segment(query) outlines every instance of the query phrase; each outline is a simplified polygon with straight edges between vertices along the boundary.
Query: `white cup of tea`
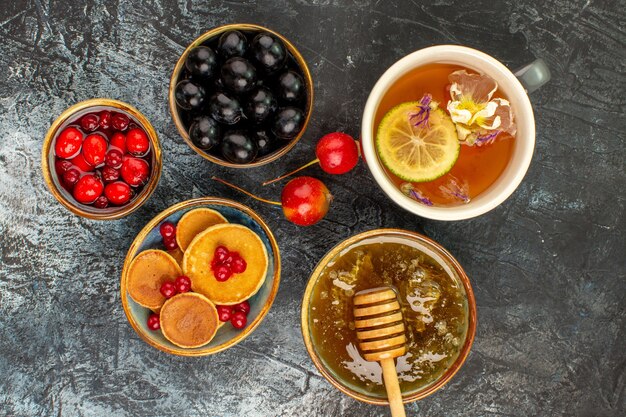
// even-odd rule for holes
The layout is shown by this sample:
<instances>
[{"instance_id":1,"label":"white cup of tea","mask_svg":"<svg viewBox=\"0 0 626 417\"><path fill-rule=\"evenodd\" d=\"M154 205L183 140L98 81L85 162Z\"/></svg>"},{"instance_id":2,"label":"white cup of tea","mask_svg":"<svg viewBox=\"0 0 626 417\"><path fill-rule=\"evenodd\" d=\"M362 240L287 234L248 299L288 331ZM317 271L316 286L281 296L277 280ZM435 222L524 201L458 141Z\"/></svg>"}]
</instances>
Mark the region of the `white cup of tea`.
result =
<instances>
[{"instance_id":1,"label":"white cup of tea","mask_svg":"<svg viewBox=\"0 0 626 417\"><path fill-rule=\"evenodd\" d=\"M533 91L550 80L550 73L545 63L539 59L514 73L496 59L475 49L454 45L440 45L419 50L404 57L391 66L380 78L372 90L366 103L362 119L361 138L362 149L365 161L374 178L382 189L392 200L403 208L419 216L437 220L452 221L472 218L490 211L506 200L519 186L529 167L535 146L535 122L532 107L527 94ZM375 142L376 137L375 126L377 110L385 94L396 81L409 72L425 65L438 63L457 65L490 77L496 81L499 89L508 99L517 127L511 158L504 170L491 186L465 204L449 206L425 205L404 194L386 173L377 154Z\"/></svg>"}]
</instances>

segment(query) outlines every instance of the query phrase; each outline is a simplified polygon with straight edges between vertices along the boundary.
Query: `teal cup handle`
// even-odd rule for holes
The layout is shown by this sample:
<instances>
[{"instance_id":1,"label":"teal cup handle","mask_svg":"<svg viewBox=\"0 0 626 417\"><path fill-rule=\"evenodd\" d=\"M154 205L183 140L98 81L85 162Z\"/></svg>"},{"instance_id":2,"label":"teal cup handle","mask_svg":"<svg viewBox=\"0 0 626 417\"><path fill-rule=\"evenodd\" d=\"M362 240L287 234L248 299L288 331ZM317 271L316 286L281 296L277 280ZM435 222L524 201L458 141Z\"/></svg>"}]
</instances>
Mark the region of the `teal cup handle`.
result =
<instances>
[{"instance_id":1,"label":"teal cup handle","mask_svg":"<svg viewBox=\"0 0 626 417\"><path fill-rule=\"evenodd\" d=\"M551 77L550 71L544 60L540 58L514 72L514 74L519 80L527 92L527 93L531 93L535 91L545 84L550 81Z\"/></svg>"}]
</instances>

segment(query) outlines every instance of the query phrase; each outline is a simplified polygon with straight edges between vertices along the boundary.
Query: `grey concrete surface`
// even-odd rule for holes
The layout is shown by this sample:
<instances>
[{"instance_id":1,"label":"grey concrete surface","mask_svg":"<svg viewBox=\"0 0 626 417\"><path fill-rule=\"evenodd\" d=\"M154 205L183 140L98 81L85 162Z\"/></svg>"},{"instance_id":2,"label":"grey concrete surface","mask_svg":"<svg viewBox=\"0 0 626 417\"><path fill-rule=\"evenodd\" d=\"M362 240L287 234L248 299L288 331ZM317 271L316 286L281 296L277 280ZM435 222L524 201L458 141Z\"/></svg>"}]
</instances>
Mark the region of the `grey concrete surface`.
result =
<instances>
[{"instance_id":1,"label":"grey concrete surface","mask_svg":"<svg viewBox=\"0 0 626 417\"><path fill-rule=\"evenodd\" d=\"M625 274L626 270L626 114L626 6L620 0L494 1L276 0L272 1L122 0L7 0L0 3L0 405L0 416L381 416L388 410L358 402L339 393L317 373L302 343L299 321L300 302L307 277L317 260L334 244L357 232L379 227L400 227L419 231L442 243L456 256L471 277L478 304L478 328L474 348L460 373L442 391L409 407L410 416L622 416L626 414ZM474 220L446 223L416 218L389 202L362 165L347 175L331 177L312 167L309 173L323 179L336 197L328 217L318 225L305 230L285 221L277 208L257 203L208 180L214 174L257 190L258 182L311 159L317 137L338 129L358 136L361 112L370 89L385 69L403 55L426 46L445 43L462 44L481 49L515 69L537 57L543 57L554 72L552 82L531 96L537 121L537 148L530 171L518 191L495 211ZM135 234L156 213L177 202L206 194L234 198L257 209L273 228L282 249L283 275L278 297L266 320L244 343L210 358L182 358L165 355L142 342L128 325L119 300L119 279L122 261ZM316 100L312 124L295 150L271 166L243 171L220 168L199 157L180 138L168 113L166 96L171 69L187 44L204 31L227 22L255 22L286 34L304 54L315 78ZM153 122L164 148L164 173L154 196L135 214L115 222L88 221L68 213L47 191L40 172L41 142L52 120L71 104L93 97L111 97L134 104ZM279 195L278 186L263 190L268 196Z\"/></svg>"}]
</instances>

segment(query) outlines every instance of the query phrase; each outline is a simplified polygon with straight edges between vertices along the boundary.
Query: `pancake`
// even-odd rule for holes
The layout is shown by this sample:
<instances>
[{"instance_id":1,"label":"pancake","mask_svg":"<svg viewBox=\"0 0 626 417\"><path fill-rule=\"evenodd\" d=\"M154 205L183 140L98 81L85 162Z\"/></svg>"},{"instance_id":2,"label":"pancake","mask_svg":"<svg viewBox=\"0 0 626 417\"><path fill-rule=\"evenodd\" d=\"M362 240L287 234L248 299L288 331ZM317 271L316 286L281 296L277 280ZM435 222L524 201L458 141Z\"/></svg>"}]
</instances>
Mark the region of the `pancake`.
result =
<instances>
[{"instance_id":1,"label":"pancake","mask_svg":"<svg viewBox=\"0 0 626 417\"><path fill-rule=\"evenodd\" d=\"M191 279L193 291L203 294L217 305L232 305L244 301L256 293L264 282L268 267L268 256L265 246L258 235L248 228L237 224L222 224L208 228L194 239L185 252L183 263L183 271ZM211 262L214 256L215 249L220 245L224 246L230 251L237 251L247 264L246 270L242 273L234 274L225 282L218 282L211 268Z\"/></svg>"},{"instance_id":2,"label":"pancake","mask_svg":"<svg viewBox=\"0 0 626 417\"><path fill-rule=\"evenodd\" d=\"M217 211L205 208L191 210L183 215L177 224L176 231L176 238L179 248L184 251L195 237L209 227L219 224L228 223L228 221Z\"/></svg>"},{"instance_id":3,"label":"pancake","mask_svg":"<svg viewBox=\"0 0 626 417\"><path fill-rule=\"evenodd\" d=\"M160 322L161 330L165 338L175 345L185 348L194 348L202 346L208 343L214 336L217 330L219 321L217 311L214 304L201 294L188 292L179 294L167 300L161 309L160 316Z\"/></svg>"},{"instance_id":4,"label":"pancake","mask_svg":"<svg viewBox=\"0 0 626 417\"><path fill-rule=\"evenodd\" d=\"M160 292L160 288L163 283L167 281L172 281L182 274L181 268L174 258L166 252L159 250L146 250L137 255L133 260L128 270L127 277L127 283L128 293L134 301L143 306L153 310L158 310L166 300Z\"/></svg>"},{"instance_id":5,"label":"pancake","mask_svg":"<svg viewBox=\"0 0 626 417\"><path fill-rule=\"evenodd\" d=\"M182 263L184 255L184 252L179 248L177 248L166 252L173 258L177 261L178 265L182 267Z\"/></svg>"}]
</instances>

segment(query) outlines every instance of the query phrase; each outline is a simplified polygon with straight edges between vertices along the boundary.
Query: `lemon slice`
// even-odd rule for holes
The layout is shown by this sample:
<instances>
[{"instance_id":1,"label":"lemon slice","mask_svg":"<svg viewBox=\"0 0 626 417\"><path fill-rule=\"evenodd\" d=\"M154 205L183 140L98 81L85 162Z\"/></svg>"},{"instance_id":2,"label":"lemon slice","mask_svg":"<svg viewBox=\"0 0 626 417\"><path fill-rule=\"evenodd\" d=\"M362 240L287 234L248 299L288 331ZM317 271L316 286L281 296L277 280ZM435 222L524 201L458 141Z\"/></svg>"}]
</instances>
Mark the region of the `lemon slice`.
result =
<instances>
[{"instance_id":1,"label":"lemon slice","mask_svg":"<svg viewBox=\"0 0 626 417\"><path fill-rule=\"evenodd\" d=\"M412 182L424 182L436 179L449 172L457 160L460 150L460 146L455 126L448 114L438 107L429 109L428 123L423 123L418 126L414 125L414 116L420 109L421 103L416 101L403 103L393 108L385 115L378 128L376 139L377 152L384 165L395 175L404 180Z\"/></svg>"}]
</instances>

